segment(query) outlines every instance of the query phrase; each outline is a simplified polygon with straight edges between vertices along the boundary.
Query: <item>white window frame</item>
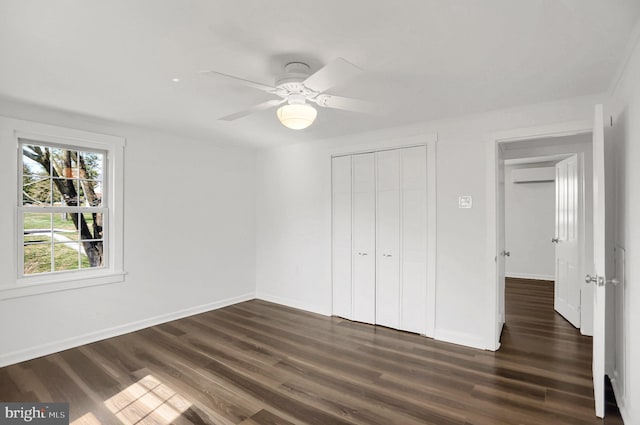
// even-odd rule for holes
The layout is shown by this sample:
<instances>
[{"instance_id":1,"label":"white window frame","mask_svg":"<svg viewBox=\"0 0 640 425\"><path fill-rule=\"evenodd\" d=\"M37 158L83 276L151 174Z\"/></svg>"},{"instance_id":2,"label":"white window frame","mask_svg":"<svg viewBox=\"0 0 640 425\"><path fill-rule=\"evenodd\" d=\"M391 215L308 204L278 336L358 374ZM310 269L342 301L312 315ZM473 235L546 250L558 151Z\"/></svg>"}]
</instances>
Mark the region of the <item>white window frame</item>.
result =
<instances>
[{"instance_id":1,"label":"white window frame","mask_svg":"<svg viewBox=\"0 0 640 425\"><path fill-rule=\"evenodd\" d=\"M106 230L103 236L105 243L105 266L98 268L23 275L23 259L20 255L23 243L22 214L25 208L20 207L21 201L21 184L22 166L18 167L15 177L16 198L14 227L15 249L15 282L0 286L0 299L6 299L92 286L120 282L124 280L125 272L123 266L123 191L124 187L123 166L125 138L25 121L20 121L15 127L13 132L16 149L16 160L18 164L22 163L21 141L27 140L36 144L69 147L80 150L101 151L105 153L103 164L103 177L106 190L103 195L107 201L108 216Z\"/></svg>"}]
</instances>

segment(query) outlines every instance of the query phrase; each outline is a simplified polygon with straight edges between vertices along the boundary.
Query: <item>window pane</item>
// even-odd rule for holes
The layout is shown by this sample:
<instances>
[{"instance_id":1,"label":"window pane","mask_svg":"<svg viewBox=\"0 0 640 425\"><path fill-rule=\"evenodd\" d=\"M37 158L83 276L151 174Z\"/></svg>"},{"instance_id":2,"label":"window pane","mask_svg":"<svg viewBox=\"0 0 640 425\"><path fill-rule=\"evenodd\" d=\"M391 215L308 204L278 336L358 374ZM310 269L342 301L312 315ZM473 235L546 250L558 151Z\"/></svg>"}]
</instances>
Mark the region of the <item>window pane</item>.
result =
<instances>
[{"instance_id":1,"label":"window pane","mask_svg":"<svg viewBox=\"0 0 640 425\"><path fill-rule=\"evenodd\" d=\"M103 162L104 156L102 153L92 152L80 152L80 178L84 179L101 180L103 179Z\"/></svg>"},{"instance_id":2,"label":"window pane","mask_svg":"<svg viewBox=\"0 0 640 425\"><path fill-rule=\"evenodd\" d=\"M23 177L23 206L47 206L51 205L51 179L25 175Z\"/></svg>"},{"instance_id":3,"label":"window pane","mask_svg":"<svg viewBox=\"0 0 640 425\"><path fill-rule=\"evenodd\" d=\"M42 164L45 164L45 159L50 156L50 149L47 147L35 145L25 145L22 146L23 157L22 155L23 174L25 175L50 176L50 170Z\"/></svg>"},{"instance_id":4,"label":"window pane","mask_svg":"<svg viewBox=\"0 0 640 425\"><path fill-rule=\"evenodd\" d=\"M102 205L102 185L101 181L89 180L79 180L80 206L99 207Z\"/></svg>"},{"instance_id":5,"label":"window pane","mask_svg":"<svg viewBox=\"0 0 640 425\"><path fill-rule=\"evenodd\" d=\"M104 266L103 245L103 241L88 241L81 244L81 268L89 268L102 267Z\"/></svg>"},{"instance_id":6,"label":"window pane","mask_svg":"<svg viewBox=\"0 0 640 425\"><path fill-rule=\"evenodd\" d=\"M78 181L73 179L57 179L53 179L53 202L55 206L77 206L78 200Z\"/></svg>"},{"instance_id":7,"label":"window pane","mask_svg":"<svg viewBox=\"0 0 640 425\"><path fill-rule=\"evenodd\" d=\"M25 233L24 236L24 242L25 244L30 243L50 243L51 241L50 233Z\"/></svg>"},{"instance_id":8,"label":"window pane","mask_svg":"<svg viewBox=\"0 0 640 425\"><path fill-rule=\"evenodd\" d=\"M51 237L51 233L52 223L51 225L52 214L48 213L23 213L23 222L24 236L35 235Z\"/></svg>"},{"instance_id":9,"label":"window pane","mask_svg":"<svg viewBox=\"0 0 640 425\"><path fill-rule=\"evenodd\" d=\"M83 225L85 222L89 231L88 234L82 234L82 239L102 239L104 232L104 219L102 213L82 213Z\"/></svg>"},{"instance_id":10,"label":"window pane","mask_svg":"<svg viewBox=\"0 0 640 425\"><path fill-rule=\"evenodd\" d=\"M74 150L70 150L58 148L52 148L52 165L58 177L65 178L76 178L79 176L78 167L78 152Z\"/></svg>"},{"instance_id":11,"label":"window pane","mask_svg":"<svg viewBox=\"0 0 640 425\"><path fill-rule=\"evenodd\" d=\"M65 271L78 271L79 277L87 273L87 269L106 267L106 237L104 233L107 225L109 211L105 207L109 202L107 190L109 171L105 168L112 154L118 159L121 151L95 149L79 141L78 146L47 144L49 142L20 138L18 152L20 159L17 185L22 194L16 201L19 214L19 222L23 222L23 228L18 231L19 245L24 255L24 275ZM113 147L118 147L121 143L114 140Z\"/></svg>"},{"instance_id":12,"label":"window pane","mask_svg":"<svg viewBox=\"0 0 640 425\"><path fill-rule=\"evenodd\" d=\"M79 268L79 245L76 241L71 243L54 243L54 270L58 271L75 270Z\"/></svg>"},{"instance_id":13,"label":"window pane","mask_svg":"<svg viewBox=\"0 0 640 425\"><path fill-rule=\"evenodd\" d=\"M75 223L77 223L78 215L77 213L54 213L53 218L54 238L56 242L67 242L73 240L78 240L78 230Z\"/></svg>"},{"instance_id":14,"label":"window pane","mask_svg":"<svg viewBox=\"0 0 640 425\"><path fill-rule=\"evenodd\" d=\"M24 273L25 275L38 273L51 272L51 244L47 243L43 243L41 244L29 244L24 246Z\"/></svg>"}]
</instances>

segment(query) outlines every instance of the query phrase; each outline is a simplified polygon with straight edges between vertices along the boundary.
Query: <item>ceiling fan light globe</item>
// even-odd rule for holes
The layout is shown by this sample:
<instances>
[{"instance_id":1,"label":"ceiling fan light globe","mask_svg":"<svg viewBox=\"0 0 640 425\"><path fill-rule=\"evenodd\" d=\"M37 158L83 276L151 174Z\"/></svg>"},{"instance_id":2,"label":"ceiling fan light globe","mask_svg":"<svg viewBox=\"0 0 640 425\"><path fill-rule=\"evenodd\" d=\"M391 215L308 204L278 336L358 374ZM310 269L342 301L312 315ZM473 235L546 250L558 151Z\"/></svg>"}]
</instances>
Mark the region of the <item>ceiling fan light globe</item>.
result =
<instances>
[{"instance_id":1,"label":"ceiling fan light globe","mask_svg":"<svg viewBox=\"0 0 640 425\"><path fill-rule=\"evenodd\" d=\"M279 120L285 127L296 130L307 128L313 123L317 115L317 110L311 105L305 103L303 104L286 104L277 109L277 116Z\"/></svg>"}]
</instances>

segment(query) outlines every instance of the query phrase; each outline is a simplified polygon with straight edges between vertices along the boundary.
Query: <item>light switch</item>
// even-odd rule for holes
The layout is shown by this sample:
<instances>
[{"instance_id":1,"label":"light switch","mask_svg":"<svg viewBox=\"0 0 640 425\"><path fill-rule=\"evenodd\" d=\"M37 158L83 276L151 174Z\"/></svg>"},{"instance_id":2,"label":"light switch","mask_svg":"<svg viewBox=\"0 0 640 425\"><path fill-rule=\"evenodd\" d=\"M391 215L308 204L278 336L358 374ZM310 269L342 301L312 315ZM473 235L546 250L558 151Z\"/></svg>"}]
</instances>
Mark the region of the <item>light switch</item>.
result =
<instances>
[{"instance_id":1,"label":"light switch","mask_svg":"<svg viewBox=\"0 0 640 425\"><path fill-rule=\"evenodd\" d=\"M459 196L459 208L463 209L467 209L472 208L472 196L464 195L466 196Z\"/></svg>"}]
</instances>

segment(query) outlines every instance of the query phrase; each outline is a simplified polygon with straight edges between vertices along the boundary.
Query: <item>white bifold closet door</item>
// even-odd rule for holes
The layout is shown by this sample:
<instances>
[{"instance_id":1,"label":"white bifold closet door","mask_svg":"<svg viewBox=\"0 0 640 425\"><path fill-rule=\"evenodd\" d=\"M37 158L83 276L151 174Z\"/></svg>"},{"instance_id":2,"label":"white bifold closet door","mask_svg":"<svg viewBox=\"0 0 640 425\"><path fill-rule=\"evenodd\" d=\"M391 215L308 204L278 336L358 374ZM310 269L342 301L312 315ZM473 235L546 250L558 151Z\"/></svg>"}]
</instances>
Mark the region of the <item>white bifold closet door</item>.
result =
<instances>
[{"instance_id":1,"label":"white bifold closet door","mask_svg":"<svg viewBox=\"0 0 640 425\"><path fill-rule=\"evenodd\" d=\"M376 240L377 244L376 275L376 323L393 328L400 328L400 154L398 150L376 152L377 179L376 184Z\"/></svg>"},{"instance_id":2,"label":"white bifold closet door","mask_svg":"<svg viewBox=\"0 0 640 425\"><path fill-rule=\"evenodd\" d=\"M333 254L332 269L333 291L333 314L342 317L351 318L352 304L352 267L351 263L352 247L352 240L351 236L352 230L351 222L352 218L352 207L351 155L333 158L332 163L332 248Z\"/></svg>"},{"instance_id":3,"label":"white bifold closet door","mask_svg":"<svg viewBox=\"0 0 640 425\"><path fill-rule=\"evenodd\" d=\"M351 319L368 323L375 323L375 264L376 258L375 253L376 241L375 228L376 224L375 191L375 154L371 153L352 156L352 315Z\"/></svg>"},{"instance_id":4,"label":"white bifold closet door","mask_svg":"<svg viewBox=\"0 0 640 425\"><path fill-rule=\"evenodd\" d=\"M400 233L401 243L401 280L400 293L401 305L399 329L420 333L426 333L427 323L427 190L426 146L411 148L400 150L401 160L400 193L401 197L400 206L401 228Z\"/></svg>"},{"instance_id":5,"label":"white bifold closet door","mask_svg":"<svg viewBox=\"0 0 640 425\"><path fill-rule=\"evenodd\" d=\"M376 152L377 183L377 193L376 236L377 242L376 279L376 306L375 323L394 328L400 327L400 213L400 162L401 156L398 150Z\"/></svg>"},{"instance_id":6,"label":"white bifold closet door","mask_svg":"<svg viewBox=\"0 0 640 425\"><path fill-rule=\"evenodd\" d=\"M426 147L420 146L333 158L333 310L335 315L368 323L373 323L418 333L427 333L427 166Z\"/></svg>"}]
</instances>

